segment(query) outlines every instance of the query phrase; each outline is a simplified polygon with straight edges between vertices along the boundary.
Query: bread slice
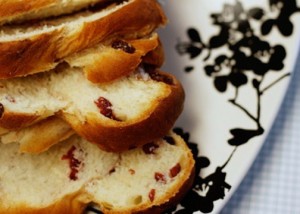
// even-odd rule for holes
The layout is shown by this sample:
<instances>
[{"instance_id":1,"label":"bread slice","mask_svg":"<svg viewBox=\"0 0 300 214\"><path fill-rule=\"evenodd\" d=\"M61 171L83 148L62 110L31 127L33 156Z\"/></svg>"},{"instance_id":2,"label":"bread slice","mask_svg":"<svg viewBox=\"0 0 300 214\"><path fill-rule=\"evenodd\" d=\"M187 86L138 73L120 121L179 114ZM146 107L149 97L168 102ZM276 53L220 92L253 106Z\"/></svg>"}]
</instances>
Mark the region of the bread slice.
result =
<instances>
[{"instance_id":1,"label":"bread slice","mask_svg":"<svg viewBox=\"0 0 300 214\"><path fill-rule=\"evenodd\" d=\"M130 75L119 79L108 84L93 84L85 78L81 69L77 68L71 68L63 65L53 71L25 77L0 81L0 104L3 110L0 119L0 127L10 130L17 130L33 124L44 119L54 115L64 119L78 134L90 141L97 144L103 149L109 151L120 151L147 143L163 136L170 130L183 109L184 97L184 92L181 85L174 76L151 68L139 69Z\"/></svg>"},{"instance_id":2,"label":"bread slice","mask_svg":"<svg viewBox=\"0 0 300 214\"><path fill-rule=\"evenodd\" d=\"M109 0L37 0L0 0L0 25L15 22L23 22L28 20L45 18L53 16L59 16L65 14L71 13L93 5L97 3L101 3Z\"/></svg>"},{"instance_id":3,"label":"bread slice","mask_svg":"<svg viewBox=\"0 0 300 214\"><path fill-rule=\"evenodd\" d=\"M148 35L153 32L156 28L166 23L166 19L161 7L156 0L130 0L109 6L96 11L85 11L59 18L52 19L35 23L24 24L19 26L6 26L1 28L0 35L0 79L4 79L19 76L24 76L53 69L57 64L70 55L96 45L106 40L121 39L137 39Z\"/></svg>"},{"instance_id":4,"label":"bread slice","mask_svg":"<svg viewBox=\"0 0 300 214\"><path fill-rule=\"evenodd\" d=\"M76 136L56 145L49 150L38 155L19 154L17 144L4 145L0 143L0 184L1 188L0 195L0 213L12 214L19 213L65 213L76 214L83 213L86 207L92 203L98 206L103 213L136 213L140 212L159 213L169 205L175 202L187 192L193 181L194 160L192 154L182 139L175 134L170 132L167 137L134 149L121 153L110 153L102 151L95 146Z\"/></svg>"},{"instance_id":5,"label":"bread slice","mask_svg":"<svg viewBox=\"0 0 300 214\"><path fill-rule=\"evenodd\" d=\"M18 130L4 133L0 136L0 140L3 144L16 143L20 144L19 151L21 153L31 153L35 154L43 152L47 150L52 146L62 141L67 139L71 136L75 134L74 130L70 126L70 125L61 119L53 116L39 122L31 126Z\"/></svg>"},{"instance_id":6,"label":"bread slice","mask_svg":"<svg viewBox=\"0 0 300 214\"><path fill-rule=\"evenodd\" d=\"M82 68L87 79L95 83L103 83L112 81L129 74L137 68L142 61L144 61L158 67L162 66L164 59L164 52L157 33L153 33L142 38L136 39L117 39L109 40L95 46L71 55L63 60L68 63L71 67L77 67Z\"/></svg>"}]
</instances>

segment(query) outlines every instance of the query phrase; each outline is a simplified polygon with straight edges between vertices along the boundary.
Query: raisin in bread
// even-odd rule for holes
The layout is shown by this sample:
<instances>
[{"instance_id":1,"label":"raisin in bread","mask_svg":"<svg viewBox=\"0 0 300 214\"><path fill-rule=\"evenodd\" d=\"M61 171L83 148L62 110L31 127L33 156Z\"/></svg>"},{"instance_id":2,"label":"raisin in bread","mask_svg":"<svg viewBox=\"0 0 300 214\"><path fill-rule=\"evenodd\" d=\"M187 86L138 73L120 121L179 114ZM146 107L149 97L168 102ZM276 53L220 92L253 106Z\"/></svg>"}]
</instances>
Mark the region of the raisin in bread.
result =
<instances>
[{"instance_id":1,"label":"raisin in bread","mask_svg":"<svg viewBox=\"0 0 300 214\"><path fill-rule=\"evenodd\" d=\"M94 46L109 39L137 39L149 35L158 27L165 24L166 19L161 7L156 0L124 0L97 10L87 10L66 16L19 25L10 25L1 27L0 36L0 78L2 79L31 74L46 71L52 69L65 58L75 53Z\"/></svg>"},{"instance_id":2,"label":"raisin in bread","mask_svg":"<svg viewBox=\"0 0 300 214\"><path fill-rule=\"evenodd\" d=\"M68 123L57 117L53 116L39 122L33 125L19 130L3 132L0 137L0 141L4 144L15 143L19 143L19 153L31 153L35 154L43 152L47 150L52 146L62 141L67 139L75 133Z\"/></svg>"},{"instance_id":3,"label":"raisin in bread","mask_svg":"<svg viewBox=\"0 0 300 214\"><path fill-rule=\"evenodd\" d=\"M76 136L54 146L49 150L38 155L19 154L17 144L4 145L0 143L0 184L1 188L0 195L0 213L65 213L76 214L83 213L86 207L92 203L97 206L104 213L159 213L184 195L192 184L193 178L194 161L192 154L183 140L174 133L169 133L168 136L145 145L122 153L110 153L102 151L95 146Z\"/></svg>"},{"instance_id":4,"label":"raisin in bread","mask_svg":"<svg viewBox=\"0 0 300 214\"><path fill-rule=\"evenodd\" d=\"M141 66L136 72L107 84L96 84L92 83L85 78L81 69L77 68L71 68L64 64L50 72L46 72L26 77L14 78L0 81L0 127L10 130L17 130L33 124L51 116L56 115L64 120L80 135L89 141L97 144L103 149L109 151L120 151L140 145L164 136L173 125L183 109L184 97L184 92L182 86L171 74L165 73L146 65L144 70Z\"/></svg>"},{"instance_id":5,"label":"raisin in bread","mask_svg":"<svg viewBox=\"0 0 300 214\"><path fill-rule=\"evenodd\" d=\"M88 7L97 4L109 1L110 0L37 0L0 0L0 24L9 24L15 22L23 22L29 20L45 18L54 16L58 16L74 12Z\"/></svg>"}]
</instances>

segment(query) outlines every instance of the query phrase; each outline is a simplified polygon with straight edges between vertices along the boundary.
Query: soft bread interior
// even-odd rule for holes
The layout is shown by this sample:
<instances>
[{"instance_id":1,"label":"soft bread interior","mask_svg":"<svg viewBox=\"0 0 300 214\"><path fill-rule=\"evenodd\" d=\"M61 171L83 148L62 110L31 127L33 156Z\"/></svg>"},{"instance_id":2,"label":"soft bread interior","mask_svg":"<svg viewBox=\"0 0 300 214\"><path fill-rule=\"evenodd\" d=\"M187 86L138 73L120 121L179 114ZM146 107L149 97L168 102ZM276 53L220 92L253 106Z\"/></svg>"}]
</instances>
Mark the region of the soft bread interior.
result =
<instances>
[{"instance_id":1,"label":"soft bread interior","mask_svg":"<svg viewBox=\"0 0 300 214\"><path fill-rule=\"evenodd\" d=\"M67 194L79 191L85 182L94 177L101 179L108 174L108 171L115 165L118 160L118 156L110 153L102 152L98 149L88 143L80 143L79 138L74 138L68 142L55 146L50 150L38 155L31 155L19 154L17 144L0 145L2 154L0 158L1 169L0 182L1 189L0 194L1 201L0 206L13 206L19 202L27 203L31 207L41 207L54 202ZM84 167L82 166L78 174L78 178L75 182L69 179L69 171L68 160L62 160L63 155L65 155L72 146L75 146L74 157L80 161L84 161Z\"/></svg>"},{"instance_id":2,"label":"soft bread interior","mask_svg":"<svg viewBox=\"0 0 300 214\"><path fill-rule=\"evenodd\" d=\"M181 138L171 132L169 136L173 139L171 144L162 139L153 142L155 148L150 154L146 148L138 148L122 153L109 153L102 151L92 144L86 142L82 139L76 136L62 143L56 145L49 150L39 155L18 154L18 145L14 144L4 145L0 143L0 184L1 188L0 195L0 210L8 211L20 205L25 206L23 211L26 211L26 207L37 209L48 206L60 200L67 195L80 195L80 200L85 203L94 202L100 206L102 210L108 209L112 211L133 210L144 209L153 205L158 205L167 201L176 194L182 185L189 179L194 163L190 152ZM71 156L77 162L75 174L71 175L71 169L67 157ZM148 196L150 191L155 192L153 197ZM170 172L174 170L174 166L177 167L176 174Z\"/></svg>"},{"instance_id":3,"label":"soft bread interior","mask_svg":"<svg viewBox=\"0 0 300 214\"><path fill-rule=\"evenodd\" d=\"M0 102L4 107L5 111L12 112L25 113L42 116L42 117L54 115L56 113L61 112L74 115L84 122L88 115L95 118L109 120L99 112L99 107L95 104L99 98L103 97L111 103L111 110L120 121L127 121L136 120L150 113L162 99L166 97L171 93L171 89L167 84L153 80L141 69L130 75L119 79L108 84L93 84L85 78L81 69L77 68L71 68L62 66L51 72L38 74L22 78L16 78L0 81Z\"/></svg>"}]
</instances>

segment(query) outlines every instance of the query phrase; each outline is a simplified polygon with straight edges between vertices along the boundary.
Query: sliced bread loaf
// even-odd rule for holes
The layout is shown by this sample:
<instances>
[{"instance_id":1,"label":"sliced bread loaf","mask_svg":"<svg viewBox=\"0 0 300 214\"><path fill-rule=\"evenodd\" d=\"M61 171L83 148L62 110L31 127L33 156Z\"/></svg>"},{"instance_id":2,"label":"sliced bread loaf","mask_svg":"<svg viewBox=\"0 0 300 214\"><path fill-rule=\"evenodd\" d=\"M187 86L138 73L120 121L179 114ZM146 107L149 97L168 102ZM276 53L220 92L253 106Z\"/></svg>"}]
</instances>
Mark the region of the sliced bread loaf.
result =
<instances>
[{"instance_id":1,"label":"sliced bread loaf","mask_svg":"<svg viewBox=\"0 0 300 214\"><path fill-rule=\"evenodd\" d=\"M28 20L45 18L53 16L58 16L74 12L95 4L110 1L108 0L0 0L0 25L15 22L23 22Z\"/></svg>"},{"instance_id":2,"label":"sliced bread loaf","mask_svg":"<svg viewBox=\"0 0 300 214\"><path fill-rule=\"evenodd\" d=\"M0 143L0 184L1 188L0 195L0 213L12 214L19 213L62 213L79 214L83 213L86 207L92 203L96 205L104 213L159 213L184 195L192 184L193 178L194 161L192 154L182 139L174 133L170 133L167 137L155 141L144 146L121 153L109 153L102 151L91 144L76 136L54 146L49 150L38 155L19 154L17 144L4 145Z\"/></svg>"},{"instance_id":3,"label":"sliced bread loaf","mask_svg":"<svg viewBox=\"0 0 300 214\"><path fill-rule=\"evenodd\" d=\"M135 39L149 35L152 32L159 26L165 24L166 19L160 5L154 0L125 0L96 11L90 11L88 10L67 16L16 26L7 25L1 28L0 35L0 79L8 78L46 71L52 69L65 58L70 55L96 45L109 39Z\"/></svg>"},{"instance_id":4,"label":"sliced bread loaf","mask_svg":"<svg viewBox=\"0 0 300 214\"><path fill-rule=\"evenodd\" d=\"M0 105L2 110L0 113L0 127L10 130L16 130L33 124L39 121L54 115L64 119L78 134L90 141L99 145L102 149L110 151L120 151L140 145L164 136L173 125L183 109L184 95L183 89L181 85L174 76L151 68L142 69L141 67L135 72L130 75L119 79L108 84L93 84L85 78L81 69L77 68L71 68L65 65L62 65L55 70L50 72L46 72L21 78L16 78L0 81Z\"/></svg>"}]
</instances>

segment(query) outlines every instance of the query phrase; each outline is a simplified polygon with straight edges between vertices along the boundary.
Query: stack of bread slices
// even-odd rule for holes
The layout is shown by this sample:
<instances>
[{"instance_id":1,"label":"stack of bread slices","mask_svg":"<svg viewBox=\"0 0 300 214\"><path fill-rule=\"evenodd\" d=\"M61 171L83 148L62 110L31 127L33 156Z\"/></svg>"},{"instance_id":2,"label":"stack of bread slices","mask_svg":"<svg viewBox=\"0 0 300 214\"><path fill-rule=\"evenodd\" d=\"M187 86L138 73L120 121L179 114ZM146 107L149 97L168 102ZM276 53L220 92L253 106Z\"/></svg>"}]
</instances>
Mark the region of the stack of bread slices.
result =
<instances>
[{"instance_id":1,"label":"stack of bread slices","mask_svg":"<svg viewBox=\"0 0 300 214\"><path fill-rule=\"evenodd\" d=\"M0 179L0 213L83 213L95 208L104 213L160 213L180 199L191 185L193 178L194 161L191 153L183 139L171 131L183 108L184 92L180 82L171 74L159 70L164 61L164 53L156 29L166 24L166 19L160 4L154 0L0 0Z\"/></svg>"}]
</instances>

